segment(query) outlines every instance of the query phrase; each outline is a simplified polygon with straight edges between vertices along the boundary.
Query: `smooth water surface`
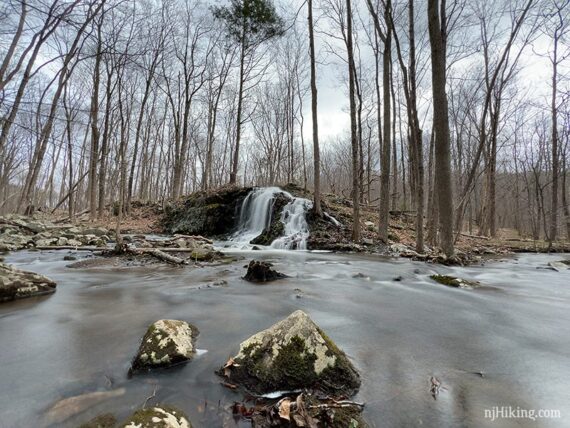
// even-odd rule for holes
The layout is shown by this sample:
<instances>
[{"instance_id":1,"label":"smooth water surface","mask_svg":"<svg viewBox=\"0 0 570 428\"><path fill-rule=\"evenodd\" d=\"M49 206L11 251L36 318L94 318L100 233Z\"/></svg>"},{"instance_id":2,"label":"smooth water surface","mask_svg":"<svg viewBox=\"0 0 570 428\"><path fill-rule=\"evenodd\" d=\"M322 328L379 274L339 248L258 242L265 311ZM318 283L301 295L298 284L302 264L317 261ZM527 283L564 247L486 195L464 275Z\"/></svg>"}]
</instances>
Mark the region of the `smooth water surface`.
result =
<instances>
[{"instance_id":1,"label":"smooth water surface","mask_svg":"<svg viewBox=\"0 0 570 428\"><path fill-rule=\"evenodd\" d=\"M355 399L366 403L365 416L373 427L512 427L570 427L570 270L560 272L538 269L562 256L520 255L510 260L465 268L449 268L404 260L354 255L275 251L236 253L240 260L228 265L201 268L160 266L122 268L110 267L70 269L62 258L67 252L20 252L9 255L6 262L49 276L59 284L56 294L0 305L0 427L75 427L100 413L113 412L121 420L155 394L148 403L167 402L187 412L195 427L237 426L227 408L243 396L222 386L214 371L237 352L240 342L298 309L305 310L350 357L362 375L362 387ZM201 330L196 346L202 351L190 364L127 379L128 367L149 324L161 318L183 319L195 324ZM292 277L262 286L242 281L245 263L253 257L273 261L277 269ZM506 419L492 422L483 415L494 406L560 410L562 419ZM430 273L449 273L480 281L490 288L474 290L451 289L429 280ZM443 382L440 394L434 399L429 392L431 375ZM57 401L82 394L91 394L55 407ZM227 280L227 286L212 285L212 281Z\"/></svg>"}]
</instances>

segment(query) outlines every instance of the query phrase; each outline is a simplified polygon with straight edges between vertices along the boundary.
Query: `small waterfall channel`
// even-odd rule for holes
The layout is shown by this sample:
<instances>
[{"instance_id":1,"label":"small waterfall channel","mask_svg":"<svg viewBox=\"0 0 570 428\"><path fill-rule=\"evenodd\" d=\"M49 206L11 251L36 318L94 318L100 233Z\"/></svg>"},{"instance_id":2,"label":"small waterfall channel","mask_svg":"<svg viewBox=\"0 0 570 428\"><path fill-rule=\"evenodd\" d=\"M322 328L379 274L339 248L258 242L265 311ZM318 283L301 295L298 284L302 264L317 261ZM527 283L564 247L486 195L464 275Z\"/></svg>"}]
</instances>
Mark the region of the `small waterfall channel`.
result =
<instances>
[{"instance_id":1,"label":"small waterfall channel","mask_svg":"<svg viewBox=\"0 0 570 428\"><path fill-rule=\"evenodd\" d=\"M312 202L307 199L295 197L278 187L263 187L254 189L244 200L241 207L237 232L229 239L235 243L242 245L249 245L250 241L260 235L271 225L274 203L278 194L282 194L290 200L283 208L280 219L284 227L284 235L271 242L270 248L293 250L306 250L309 233L309 228L306 218L306 214L312 207Z\"/></svg>"}]
</instances>

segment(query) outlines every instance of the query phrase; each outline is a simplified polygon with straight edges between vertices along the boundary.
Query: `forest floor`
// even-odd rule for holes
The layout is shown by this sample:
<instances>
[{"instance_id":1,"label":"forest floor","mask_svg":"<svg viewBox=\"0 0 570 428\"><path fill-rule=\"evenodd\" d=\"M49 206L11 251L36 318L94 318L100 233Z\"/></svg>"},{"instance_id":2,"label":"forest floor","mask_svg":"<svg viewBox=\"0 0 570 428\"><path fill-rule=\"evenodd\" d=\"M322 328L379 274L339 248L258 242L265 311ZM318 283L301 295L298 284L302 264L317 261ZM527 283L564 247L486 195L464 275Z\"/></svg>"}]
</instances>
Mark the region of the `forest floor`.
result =
<instances>
[{"instance_id":1,"label":"forest floor","mask_svg":"<svg viewBox=\"0 0 570 428\"><path fill-rule=\"evenodd\" d=\"M333 194L323 194L323 210L342 223L343 227L338 228L328 221L317 220L313 218L308 219L311 226L310 248L316 248L340 251L353 251L378 252L377 234L379 217L376 207L361 205L361 244L354 244L351 239L352 221L352 201ZM468 262L480 256L506 255L519 252L548 252L548 242L519 236L515 229L499 229L497 237L493 238L471 234L466 231L460 234L456 242L456 248L462 262ZM415 254L415 213L411 211L392 212L390 218L389 237L391 245L379 251L397 253L405 257L436 261L434 258L442 256L427 244L425 255ZM163 223L164 219L164 209L161 203L133 201L130 212L123 217L120 228L122 233L139 234L165 234ZM117 217L108 211L102 220L91 223L88 214L83 214L77 217L77 222L105 227L112 230L116 228ZM312 194L293 184L282 187L296 196L312 199ZM570 242L559 241L553 245L551 252L570 252Z\"/></svg>"}]
</instances>

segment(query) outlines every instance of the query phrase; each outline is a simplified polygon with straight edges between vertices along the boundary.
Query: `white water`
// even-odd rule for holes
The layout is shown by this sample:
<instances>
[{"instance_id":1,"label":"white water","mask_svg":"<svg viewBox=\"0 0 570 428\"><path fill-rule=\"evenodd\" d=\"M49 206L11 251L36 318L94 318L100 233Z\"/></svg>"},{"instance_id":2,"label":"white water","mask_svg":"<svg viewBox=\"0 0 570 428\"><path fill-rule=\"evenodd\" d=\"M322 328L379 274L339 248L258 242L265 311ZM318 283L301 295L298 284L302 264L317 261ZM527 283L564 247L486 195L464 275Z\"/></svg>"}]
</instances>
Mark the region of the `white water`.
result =
<instances>
[{"instance_id":1,"label":"white water","mask_svg":"<svg viewBox=\"0 0 570 428\"><path fill-rule=\"evenodd\" d=\"M312 202L306 199L300 198L295 198L285 206L282 211L281 220L284 225L284 235L272 242L271 247L277 249L289 249L307 250L307 240L310 234L308 224L306 220L306 212L312 208Z\"/></svg>"},{"instance_id":2,"label":"white water","mask_svg":"<svg viewBox=\"0 0 570 428\"><path fill-rule=\"evenodd\" d=\"M265 187L255 189L243 200L237 232L231 237L230 241L235 243L242 247L250 246L250 241L260 235L271 223L271 217L276 195L281 193L291 200L283 209L281 216L281 220L284 226L284 235L272 242L270 247L275 249L302 250L307 250L307 240L309 236L309 228L306 218L307 211L312 208L312 202L307 199L294 197L289 193L277 187Z\"/></svg>"}]
</instances>

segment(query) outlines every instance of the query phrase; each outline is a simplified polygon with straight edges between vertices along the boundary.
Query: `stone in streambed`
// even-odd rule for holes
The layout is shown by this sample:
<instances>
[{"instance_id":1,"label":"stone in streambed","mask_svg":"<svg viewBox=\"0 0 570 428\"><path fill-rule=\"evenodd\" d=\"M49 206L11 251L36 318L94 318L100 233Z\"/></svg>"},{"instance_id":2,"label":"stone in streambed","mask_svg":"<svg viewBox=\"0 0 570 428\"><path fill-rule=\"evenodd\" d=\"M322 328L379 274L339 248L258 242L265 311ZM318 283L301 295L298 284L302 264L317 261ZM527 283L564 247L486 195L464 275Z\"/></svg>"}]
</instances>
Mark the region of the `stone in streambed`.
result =
<instances>
[{"instance_id":1,"label":"stone in streambed","mask_svg":"<svg viewBox=\"0 0 570 428\"><path fill-rule=\"evenodd\" d=\"M198 329L192 325L184 321L176 320L159 320L152 324L148 329L143 338L136 357L133 361L131 368L131 373L155 368L168 367L180 363L188 361L194 356L195 352L194 342L198 334Z\"/></svg>"},{"instance_id":2,"label":"stone in streambed","mask_svg":"<svg viewBox=\"0 0 570 428\"><path fill-rule=\"evenodd\" d=\"M140 409L130 416L126 422L120 425L121 428L192 428L192 425L188 417L181 411L171 406L160 405L155 407L144 409Z\"/></svg>"},{"instance_id":3,"label":"stone in streambed","mask_svg":"<svg viewBox=\"0 0 570 428\"><path fill-rule=\"evenodd\" d=\"M443 285L456 288L467 289L472 289L481 287L481 283L474 281L468 280L447 275L434 274L430 276L431 279Z\"/></svg>"},{"instance_id":4,"label":"stone in streambed","mask_svg":"<svg viewBox=\"0 0 570 428\"><path fill-rule=\"evenodd\" d=\"M247 272L243 279L253 282L266 282L275 280L287 277L287 275L278 272L272 268L272 263L253 260L247 265Z\"/></svg>"},{"instance_id":5,"label":"stone in streambed","mask_svg":"<svg viewBox=\"0 0 570 428\"><path fill-rule=\"evenodd\" d=\"M239 384L257 394L279 391L288 391L307 388L334 395L352 395L360 388L360 376L348 358L303 311L297 310L285 319L258 333L241 343L239 353L221 369L220 374L228 377L230 382Z\"/></svg>"},{"instance_id":6,"label":"stone in streambed","mask_svg":"<svg viewBox=\"0 0 570 428\"><path fill-rule=\"evenodd\" d=\"M6 264L0 263L0 302L8 301L17 299L54 293L56 288L55 282L41 275L32 272L20 270Z\"/></svg>"},{"instance_id":7,"label":"stone in streambed","mask_svg":"<svg viewBox=\"0 0 570 428\"><path fill-rule=\"evenodd\" d=\"M117 424L117 420L113 414L107 413L108 414L103 414L96 417L81 425L79 428L115 428Z\"/></svg>"}]
</instances>

